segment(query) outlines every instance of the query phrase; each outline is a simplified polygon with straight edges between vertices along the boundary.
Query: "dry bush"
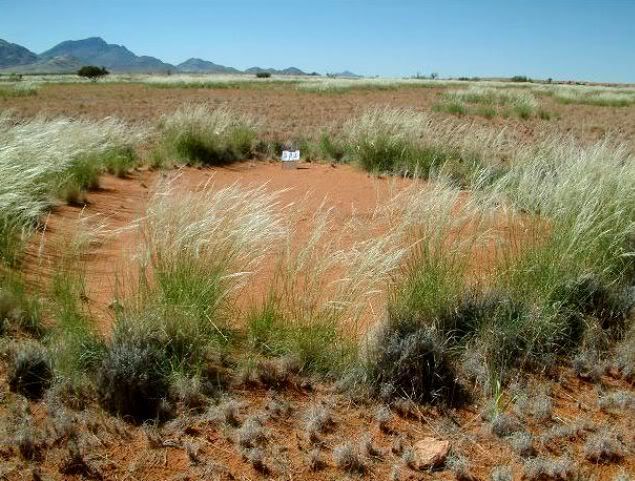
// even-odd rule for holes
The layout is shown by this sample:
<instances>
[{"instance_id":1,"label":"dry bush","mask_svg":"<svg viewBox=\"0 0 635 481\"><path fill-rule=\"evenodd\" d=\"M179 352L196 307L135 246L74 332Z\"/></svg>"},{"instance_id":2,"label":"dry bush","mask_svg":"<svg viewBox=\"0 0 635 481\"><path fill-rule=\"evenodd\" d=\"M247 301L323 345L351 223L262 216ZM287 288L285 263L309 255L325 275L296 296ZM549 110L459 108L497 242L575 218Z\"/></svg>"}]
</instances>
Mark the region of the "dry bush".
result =
<instances>
[{"instance_id":1,"label":"dry bush","mask_svg":"<svg viewBox=\"0 0 635 481\"><path fill-rule=\"evenodd\" d=\"M351 473L362 473L366 470L366 466L364 462L361 454L355 446L349 442L337 445L333 450L333 459L335 464L338 468Z\"/></svg>"}]
</instances>

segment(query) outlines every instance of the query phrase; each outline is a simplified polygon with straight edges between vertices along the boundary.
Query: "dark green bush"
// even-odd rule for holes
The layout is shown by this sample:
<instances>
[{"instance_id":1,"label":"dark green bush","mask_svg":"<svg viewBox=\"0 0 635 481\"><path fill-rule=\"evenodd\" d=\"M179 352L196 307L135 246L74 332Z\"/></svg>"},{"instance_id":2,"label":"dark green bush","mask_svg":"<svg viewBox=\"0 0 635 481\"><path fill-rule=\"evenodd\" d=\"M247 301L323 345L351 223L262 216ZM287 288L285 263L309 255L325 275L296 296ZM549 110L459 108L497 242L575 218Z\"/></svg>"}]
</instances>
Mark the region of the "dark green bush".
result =
<instances>
[{"instance_id":1,"label":"dark green bush","mask_svg":"<svg viewBox=\"0 0 635 481\"><path fill-rule=\"evenodd\" d=\"M257 72L256 75L257 78L269 78L273 75L269 72Z\"/></svg>"},{"instance_id":2,"label":"dark green bush","mask_svg":"<svg viewBox=\"0 0 635 481\"><path fill-rule=\"evenodd\" d=\"M93 80L100 78L109 74L105 67L100 67L89 65L88 66L84 66L79 69L77 73L78 76L86 78Z\"/></svg>"}]
</instances>

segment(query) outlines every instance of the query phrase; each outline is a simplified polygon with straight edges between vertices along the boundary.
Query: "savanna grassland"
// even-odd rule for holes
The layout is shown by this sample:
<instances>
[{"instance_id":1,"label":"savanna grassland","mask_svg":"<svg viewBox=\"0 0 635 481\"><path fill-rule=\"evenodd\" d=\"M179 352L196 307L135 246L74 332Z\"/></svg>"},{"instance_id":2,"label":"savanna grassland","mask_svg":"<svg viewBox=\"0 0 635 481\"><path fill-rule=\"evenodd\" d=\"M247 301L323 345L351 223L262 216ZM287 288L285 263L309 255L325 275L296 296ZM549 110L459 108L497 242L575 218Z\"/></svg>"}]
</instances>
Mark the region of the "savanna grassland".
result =
<instances>
[{"instance_id":1,"label":"savanna grassland","mask_svg":"<svg viewBox=\"0 0 635 481\"><path fill-rule=\"evenodd\" d=\"M220 76L113 76L95 83L62 76L0 81L0 479L250 479L593 480L632 480L635 465L635 87L570 85L524 82L222 77ZM282 148L300 148L304 160L298 169L283 169L278 160ZM426 459L424 450L447 441L438 458Z\"/></svg>"}]
</instances>

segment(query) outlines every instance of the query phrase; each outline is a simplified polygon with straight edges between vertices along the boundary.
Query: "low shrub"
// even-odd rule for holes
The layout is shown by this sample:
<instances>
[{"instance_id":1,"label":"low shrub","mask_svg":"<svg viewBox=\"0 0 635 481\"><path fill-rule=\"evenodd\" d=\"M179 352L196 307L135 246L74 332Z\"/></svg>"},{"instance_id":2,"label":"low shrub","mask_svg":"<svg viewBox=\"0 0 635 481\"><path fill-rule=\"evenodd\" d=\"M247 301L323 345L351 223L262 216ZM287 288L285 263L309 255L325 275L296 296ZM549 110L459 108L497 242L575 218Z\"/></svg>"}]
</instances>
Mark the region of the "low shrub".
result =
<instances>
[{"instance_id":1,"label":"low shrub","mask_svg":"<svg viewBox=\"0 0 635 481\"><path fill-rule=\"evenodd\" d=\"M457 377L446 349L447 341L442 339L439 334L429 327L409 325L402 322L385 325L375 331L373 339L369 341L369 346L364 364L366 381L376 393L386 394L387 388L393 398L408 398L417 402L439 404L456 404L464 400L465 394L457 381Z\"/></svg>"},{"instance_id":2,"label":"low shrub","mask_svg":"<svg viewBox=\"0 0 635 481\"><path fill-rule=\"evenodd\" d=\"M618 460L622 458L624 454L624 445L614 434L605 431L601 431L590 436L584 446L584 455L588 460L596 463L605 462L610 462Z\"/></svg>"},{"instance_id":3,"label":"low shrub","mask_svg":"<svg viewBox=\"0 0 635 481\"><path fill-rule=\"evenodd\" d=\"M168 395L167 369L165 365L165 357L156 347L149 345L143 346L132 343L117 342L110 347L103 360L99 369L96 383L99 401L102 406L111 413L129 418L134 421L139 422L160 417L162 413L162 402Z\"/></svg>"},{"instance_id":4,"label":"low shrub","mask_svg":"<svg viewBox=\"0 0 635 481\"><path fill-rule=\"evenodd\" d=\"M16 392L23 395L29 399L36 400L41 399L45 392L51 384L53 376L53 371L48 350L40 344L35 342L24 342L16 345L10 359L7 376L9 385L12 391Z\"/></svg>"},{"instance_id":5,"label":"low shrub","mask_svg":"<svg viewBox=\"0 0 635 481\"><path fill-rule=\"evenodd\" d=\"M336 446L333 450L333 459L337 467L350 473L362 473L366 471L366 466L362 457L357 448L352 443L348 442Z\"/></svg>"}]
</instances>

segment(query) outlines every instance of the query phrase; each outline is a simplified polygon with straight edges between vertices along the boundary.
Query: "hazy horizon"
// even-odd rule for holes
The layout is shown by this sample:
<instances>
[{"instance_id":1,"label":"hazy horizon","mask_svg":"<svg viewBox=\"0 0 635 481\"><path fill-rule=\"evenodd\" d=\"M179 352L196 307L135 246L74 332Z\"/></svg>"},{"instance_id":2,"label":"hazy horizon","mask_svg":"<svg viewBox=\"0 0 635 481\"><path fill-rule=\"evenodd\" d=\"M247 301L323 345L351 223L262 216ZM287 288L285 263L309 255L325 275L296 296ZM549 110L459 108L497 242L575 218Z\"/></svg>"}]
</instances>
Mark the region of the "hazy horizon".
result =
<instances>
[{"instance_id":1,"label":"hazy horizon","mask_svg":"<svg viewBox=\"0 0 635 481\"><path fill-rule=\"evenodd\" d=\"M76 0L48 2L42 0L0 1L0 37L40 53L63 41L98 36L111 43L124 45L138 55L150 55L175 65L194 56L242 70L254 66L281 68L293 66L309 72L349 71L369 76L397 77L437 72L443 77L473 76L490 77L525 75L535 78L546 78L630 83L635 82L635 64L632 60L635 43L632 24L635 19L635 1L579 1L563 0L534 2L491 0L476 3L458 0L443 2L400 0L345 0L301 1L277 0L262 2L253 0L227 1L188 0L176 3L164 0L97 1L90 4Z\"/></svg>"}]
</instances>

